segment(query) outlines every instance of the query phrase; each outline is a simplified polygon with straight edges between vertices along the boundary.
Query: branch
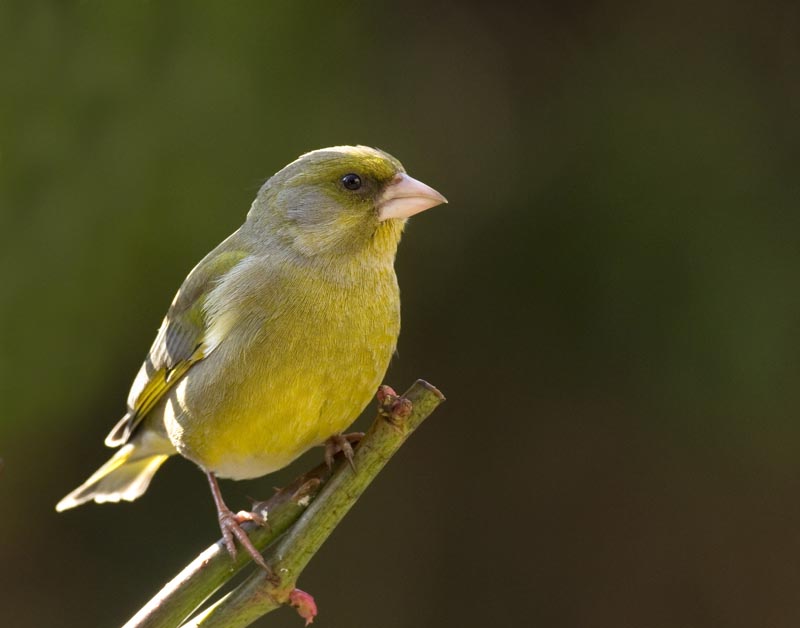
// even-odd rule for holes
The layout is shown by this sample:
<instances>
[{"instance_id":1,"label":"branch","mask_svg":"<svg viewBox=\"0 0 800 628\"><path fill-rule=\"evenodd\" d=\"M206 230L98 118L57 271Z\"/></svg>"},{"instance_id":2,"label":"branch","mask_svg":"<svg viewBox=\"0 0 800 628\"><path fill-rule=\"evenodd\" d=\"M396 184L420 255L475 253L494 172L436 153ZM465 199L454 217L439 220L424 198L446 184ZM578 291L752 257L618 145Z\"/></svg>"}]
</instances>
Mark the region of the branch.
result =
<instances>
[{"instance_id":1,"label":"branch","mask_svg":"<svg viewBox=\"0 0 800 628\"><path fill-rule=\"evenodd\" d=\"M339 464L334 467L333 476L324 464L298 478L267 501L256 505L253 510L268 518L269 525L265 527L245 524L253 544L262 552L288 530L290 531L267 556L275 575L271 578L261 569L211 607L187 623L185 627L236 627L248 625L258 617L284 604L294 605L309 624L316 612L312 597L294 587L299 574L366 487L405 440L444 399L438 390L422 380L418 381L399 399L389 387L382 386L378 393L379 407L378 417L357 448L354 459L355 472L349 465ZM222 543L218 542L205 550L126 623L123 628L175 628L251 560L246 552L240 552L233 563Z\"/></svg>"},{"instance_id":2,"label":"branch","mask_svg":"<svg viewBox=\"0 0 800 628\"><path fill-rule=\"evenodd\" d=\"M176 628L209 597L252 560L247 552L240 551L233 562L221 540L205 550L168 583L142 608L122 628ZM243 525L255 547L262 551L296 521L330 475L327 465L321 464L313 470L299 477L267 501L255 504L253 510L269 521L269 526L258 526L249 522Z\"/></svg>"},{"instance_id":3,"label":"branch","mask_svg":"<svg viewBox=\"0 0 800 628\"><path fill-rule=\"evenodd\" d=\"M255 571L245 581L215 604L184 625L183 628L243 628L262 616L285 604L294 605L309 624L317 613L312 596L295 588L297 580L305 567L327 538L390 458L421 423L445 398L435 387L419 379L402 397L397 397L390 387L382 386L378 393L379 410L378 416L356 449L353 467L341 465L298 521L268 554L267 560L274 572L271 576L262 570Z\"/></svg>"}]
</instances>

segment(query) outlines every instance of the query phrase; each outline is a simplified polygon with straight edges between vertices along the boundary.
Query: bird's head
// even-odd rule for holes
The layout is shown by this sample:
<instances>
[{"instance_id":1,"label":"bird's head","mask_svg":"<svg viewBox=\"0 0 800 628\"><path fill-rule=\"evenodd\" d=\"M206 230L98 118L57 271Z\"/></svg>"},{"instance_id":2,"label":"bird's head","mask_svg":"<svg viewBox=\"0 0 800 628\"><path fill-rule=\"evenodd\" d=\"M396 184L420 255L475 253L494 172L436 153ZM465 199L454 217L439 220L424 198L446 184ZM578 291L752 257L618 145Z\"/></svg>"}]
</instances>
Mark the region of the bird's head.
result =
<instances>
[{"instance_id":1,"label":"bird's head","mask_svg":"<svg viewBox=\"0 0 800 628\"><path fill-rule=\"evenodd\" d=\"M372 247L379 252L393 255L407 217L448 201L434 189L407 175L401 163L386 152L363 146L339 146L309 152L283 168L265 183L248 215L248 220L260 229L266 229L303 255L346 254Z\"/></svg>"}]
</instances>

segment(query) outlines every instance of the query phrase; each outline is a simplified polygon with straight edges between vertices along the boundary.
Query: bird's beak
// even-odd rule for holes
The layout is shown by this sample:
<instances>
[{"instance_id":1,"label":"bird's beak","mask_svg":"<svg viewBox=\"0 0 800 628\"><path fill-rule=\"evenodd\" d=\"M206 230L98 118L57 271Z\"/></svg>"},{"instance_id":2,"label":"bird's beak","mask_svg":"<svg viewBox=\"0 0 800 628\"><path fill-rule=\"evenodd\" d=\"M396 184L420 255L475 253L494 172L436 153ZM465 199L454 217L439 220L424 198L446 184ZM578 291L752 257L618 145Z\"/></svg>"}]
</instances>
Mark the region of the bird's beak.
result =
<instances>
[{"instance_id":1,"label":"bird's beak","mask_svg":"<svg viewBox=\"0 0 800 628\"><path fill-rule=\"evenodd\" d=\"M391 218L404 219L430 208L447 202L444 196L429 186L403 173L396 175L392 181L387 187L379 199L377 207L379 220L383 221Z\"/></svg>"}]
</instances>

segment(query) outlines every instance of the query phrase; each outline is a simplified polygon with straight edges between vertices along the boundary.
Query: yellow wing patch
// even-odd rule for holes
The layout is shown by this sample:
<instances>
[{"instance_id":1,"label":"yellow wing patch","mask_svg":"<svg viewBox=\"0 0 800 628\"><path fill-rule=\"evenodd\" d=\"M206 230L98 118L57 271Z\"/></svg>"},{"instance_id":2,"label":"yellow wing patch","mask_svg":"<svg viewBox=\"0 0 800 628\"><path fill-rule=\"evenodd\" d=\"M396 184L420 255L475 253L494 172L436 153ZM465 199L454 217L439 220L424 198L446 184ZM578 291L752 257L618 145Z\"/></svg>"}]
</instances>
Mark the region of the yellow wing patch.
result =
<instances>
[{"instance_id":1,"label":"yellow wing patch","mask_svg":"<svg viewBox=\"0 0 800 628\"><path fill-rule=\"evenodd\" d=\"M174 367L169 369L163 368L155 372L140 394L134 407L134 411L137 416L145 416L159 400L188 370L194 364L205 357L202 345L192 354L189 359L178 362Z\"/></svg>"},{"instance_id":2,"label":"yellow wing patch","mask_svg":"<svg viewBox=\"0 0 800 628\"><path fill-rule=\"evenodd\" d=\"M236 318L222 312L212 314L206 311L207 295L215 290L247 255L243 250L220 251L218 247L195 267L179 290L165 318L145 361L134 380L128 399L128 412L111 431L105 441L106 446L114 447L126 443L135 429L160 400L186 373L192 366L209 355L219 344L234 324ZM233 235L220 246L231 246ZM219 324L213 324L216 317L221 319Z\"/></svg>"},{"instance_id":3,"label":"yellow wing patch","mask_svg":"<svg viewBox=\"0 0 800 628\"><path fill-rule=\"evenodd\" d=\"M105 439L105 444L111 448L125 443L135 428L157 403L161 398L189 369L193 365L205 357L204 345L200 345L188 359L180 361L172 368L162 368L147 374L146 370L147 364L142 367L139 377L143 375L148 378L136 400L131 411L118 422Z\"/></svg>"}]
</instances>

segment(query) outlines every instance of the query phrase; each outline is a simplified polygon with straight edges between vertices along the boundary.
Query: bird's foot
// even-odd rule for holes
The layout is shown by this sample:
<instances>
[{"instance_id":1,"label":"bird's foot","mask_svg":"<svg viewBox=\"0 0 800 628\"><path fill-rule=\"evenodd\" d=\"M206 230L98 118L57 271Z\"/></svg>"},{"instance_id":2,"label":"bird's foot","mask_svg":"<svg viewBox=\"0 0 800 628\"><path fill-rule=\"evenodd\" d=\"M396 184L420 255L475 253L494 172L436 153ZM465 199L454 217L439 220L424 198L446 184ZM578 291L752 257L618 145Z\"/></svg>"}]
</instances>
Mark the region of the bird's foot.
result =
<instances>
[{"instance_id":1,"label":"bird's foot","mask_svg":"<svg viewBox=\"0 0 800 628\"><path fill-rule=\"evenodd\" d=\"M355 471L355 467L353 461L354 452L353 445L357 445L364 436L364 432L353 432L348 434L337 434L330 437L325 443L325 452L324 456L325 462L329 469L332 467L334 458L338 453L342 453L350 466Z\"/></svg>"},{"instance_id":2,"label":"bird's foot","mask_svg":"<svg viewBox=\"0 0 800 628\"><path fill-rule=\"evenodd\" d=\"M225 546L232 559L235 559L238 553L234 539L238 540L241 545L251 556L256 563L267 571L272 572L262 555L252 543L247 533L240 525L248 520L259 525L265 525L267 521L260 515L253 512L242 511L234 513L224 506L218 510L218 519Z\"/></svg>"},{"instance_id":3,"label":"bird's foot","mask_svg":"<svg viewBox=\"0 0 800 628\"><path fill-rule=\"evenodd\" d=\"M266 525L266 518L257 513L242 511L235 514L228 508L223 499L215 476L211 471L206 473L217 510L218 518L224 544L231 558L235 561L237 554L235 539L239 541L255 562L271 575L272 572L261 554L253 544L246 532L240 525L248 520L259 525Z\"/></svg>"}]
</instances>

